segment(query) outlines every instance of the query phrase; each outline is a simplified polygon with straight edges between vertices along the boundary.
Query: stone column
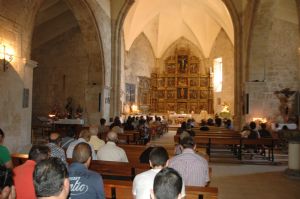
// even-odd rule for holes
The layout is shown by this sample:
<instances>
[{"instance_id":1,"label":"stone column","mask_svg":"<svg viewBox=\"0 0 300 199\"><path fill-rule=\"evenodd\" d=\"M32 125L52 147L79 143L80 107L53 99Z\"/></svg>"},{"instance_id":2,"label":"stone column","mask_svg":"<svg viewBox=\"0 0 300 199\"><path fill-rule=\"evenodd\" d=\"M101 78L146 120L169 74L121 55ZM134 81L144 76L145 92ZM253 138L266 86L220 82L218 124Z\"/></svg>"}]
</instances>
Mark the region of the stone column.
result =
<instances>
[{"instance_id":1,"label":"stone column","mask_svg":"<svg viewBox=\"0 0 300 199\"><path fill-rule=\"evenodd\" d=\"M31 132L32 112L32 98L33 78L33 69L39 64L35 61L31 60L23 59L24 67L23 82L24 86L23 93L23 101L24 99L24 89L29 89L28 103L28 107L24 107L23 105L23 110L22 115L23 113L23 118L27 118L23 120L24 124L22 126L26 127L25 128L21 134L20 133L22 143L20 143L24 146L31 143Z\"/></svg>"},{"instance_id":2,"label":"stone column","mask_svg":"<svg viewBox=\"0 0 300 199\"><path fill-rule=\"evenodd\" d=\"M112 29L111 27L112 33L112 61L111 80L111 84L112 90L111 88L110 103L110 116L112 117L116 116L120 116L121 110L121 99L120 101L121 94L120 90L121 92L120 86L121 80L120 76L121 72L121 36L123 24L125 18L131 6L134 2L134 0L126 0L122 1L112 1L111 7L112 13L111 12L112 17L111 19Z\"/></svg>"}]
</instances>

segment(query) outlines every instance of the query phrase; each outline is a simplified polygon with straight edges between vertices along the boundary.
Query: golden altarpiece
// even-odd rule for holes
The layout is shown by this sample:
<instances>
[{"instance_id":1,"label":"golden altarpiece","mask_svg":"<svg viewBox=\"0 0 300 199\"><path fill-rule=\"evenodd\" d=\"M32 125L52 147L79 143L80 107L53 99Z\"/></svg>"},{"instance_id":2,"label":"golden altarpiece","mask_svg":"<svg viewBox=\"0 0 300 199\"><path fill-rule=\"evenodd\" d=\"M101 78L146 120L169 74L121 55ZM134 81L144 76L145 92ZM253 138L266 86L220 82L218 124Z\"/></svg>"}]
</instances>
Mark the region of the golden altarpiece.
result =
<instances>
[{"instance_id":1,"label":"golden altarpiece","mask_svg":"<svg viewBox=\"0 0 300 199\"><path fill-rule=\"evenodd\" d=\"M199 70L203 67L199 58L190 53L189 49L176 49L174 55L167 57L164 63L164 69L162 73L151 73L151 81L150 108L151 112L160 113L172 112L181 113L192 113L199 114L203 109L209 113L213 113L213 89L211 85L211 77L209 73L205 74L201 74ZM208 70L200 70L204 71Z\"/></svg>"}]
</instances>

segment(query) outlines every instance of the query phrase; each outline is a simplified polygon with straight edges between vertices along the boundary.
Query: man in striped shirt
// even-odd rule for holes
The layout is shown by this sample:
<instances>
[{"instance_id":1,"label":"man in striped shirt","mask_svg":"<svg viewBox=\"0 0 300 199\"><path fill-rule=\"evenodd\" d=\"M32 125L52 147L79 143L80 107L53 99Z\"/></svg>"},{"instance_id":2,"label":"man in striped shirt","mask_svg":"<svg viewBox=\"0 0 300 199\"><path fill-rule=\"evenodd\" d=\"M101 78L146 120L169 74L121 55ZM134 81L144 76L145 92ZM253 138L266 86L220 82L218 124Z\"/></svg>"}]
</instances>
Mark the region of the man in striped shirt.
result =
<instances>
[{"instance_id":1,"label":"man in striped shirt","mask_svg":"<svg viewBox=\"0 0 300 199\"><path fill-rule=\"evenodd\" d=\"M182 139L180 142L183 148L183 150L182 154L173 157L169 162L169 167L173 168L179 172L183 178L185 185L190 186L206 186L210 179L209 178L209 172L208 163L206 159L195 153L196 145L193 140L194 139L190 136Z\"/></svg>"}]
</instances>

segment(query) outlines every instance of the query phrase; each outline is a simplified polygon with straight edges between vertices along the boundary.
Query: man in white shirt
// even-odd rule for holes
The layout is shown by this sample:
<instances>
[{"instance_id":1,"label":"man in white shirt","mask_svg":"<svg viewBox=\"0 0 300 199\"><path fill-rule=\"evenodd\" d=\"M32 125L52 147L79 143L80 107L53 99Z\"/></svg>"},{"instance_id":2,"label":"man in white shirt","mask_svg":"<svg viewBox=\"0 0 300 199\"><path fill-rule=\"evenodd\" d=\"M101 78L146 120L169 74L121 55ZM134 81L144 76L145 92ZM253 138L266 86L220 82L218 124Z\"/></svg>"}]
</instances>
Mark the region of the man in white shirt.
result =
<instances>
[{"instance_id":1,"label":"man in white shirt","mask_svg":"<svg viewBox=\"0 0 300 199\"><path fill-rule=\"evenodd\" d=\"M153 168L149 170L137 175L134 179L133 184L132 193L135 199L150 199L150 195L152 188L153 190L154 179L157 173L162 170L162 169L168 165L168 154L165 148L161 147L156 147L151 150L149 158L150 167ZM185 195L185 191L184 184L182 187L181 196L184 197Z\"/></svg>"},{"instance_id":2,"label":"man in white shirt","mask_svg":"<svg viewBox=\"0 0 300 199\"><path fill-rule=\"evenodd\" d=\"M74 149L77 144L83 142L88 143L90 146L92 150L92 158L93 160L97 160L97 157L94 149L92 145L87 142L89 142L91 137L91 132L90 134L89 130L85 129L81 131L79 135L79 139L74 141L71 143L70 144L66 152L67 158L72 158Z\"/></svg>"},{"instance_id":3,"label":"man in white shirt","mask_svg":"<svg viewBox=\"0 0 300 199\"><path fill-rule=\"evenodd\" d=\"M117 141L118 141L118 137L116 132L115 132L112 131L107 134L107 143L98 150L97 155L98 160L110 161L121 162L128 162L127 156L124 150L116 145Z\"/></svg>"},{"instance_id":4,"label":"man in white shirt","mask_svg":"<svg viewBox=\"0 0 300 199\"><path fill-rule=\"evenodd\" d=\"M181 199L182 197L181 193L180 193L182 189L183 183L182 177L180 175L175 169L169 168L163 168L155 177L154 181L153 190L151 193L151 198L154 199Z\"/></svg>"}]
</instances>

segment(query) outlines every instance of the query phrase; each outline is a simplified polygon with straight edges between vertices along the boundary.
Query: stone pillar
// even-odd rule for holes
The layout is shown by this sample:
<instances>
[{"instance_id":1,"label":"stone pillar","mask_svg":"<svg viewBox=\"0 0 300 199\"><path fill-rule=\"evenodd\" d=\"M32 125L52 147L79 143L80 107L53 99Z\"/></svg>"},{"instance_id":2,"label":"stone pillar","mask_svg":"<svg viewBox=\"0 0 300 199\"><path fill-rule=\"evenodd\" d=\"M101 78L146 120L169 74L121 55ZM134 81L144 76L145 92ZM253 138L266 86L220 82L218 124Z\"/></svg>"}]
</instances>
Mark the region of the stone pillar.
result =
<instances>
[{"instance_id":1,"label":"stone pillar","mask_svg":"<svg viewBox=\"0 0 300 199\"><path fill-rule=\"evenodd\" d=\"M287 176L294 178L296 178L300 179L300 140L291 140L289 141L288 158L288 168L285 172Z\"/></svg>"},{"instance_id":2,"label":"stone pillar","mask_svg":"<svg viewBox=\"0 0 300 199\"><path fill-rule=\"evenodd\" d=\"M25 123L21 126L24 126L25 127L20 135L21 137L22 143L20 143L24 146L30 143L31 143L31 132L32 112L32 98L33 78L33 70L38 64L36 61L24 59L23 61L24 65L24 70L23 79L24 89L29 89L28 103L28 107L23 107L23 118L26 118L22 121ZM23 92L23 101L24 99L24 94Z\"/></svg>"},{"instance_id":3,"label":"stone pillar","mask_svg":"<svg viewBox=\"0 0 300 199\"><path fill-rule=\"evenodd\" d=\"M108 86L104 86L104 88L102 90L103 96L102 94L101 104L102 104L101 108L103 108L102 114L103 113L102 117L106 119L108 123L110 116L110 109L109 109L111 105L111 90L112 88Z\"/></svg>"}]
</instances>

